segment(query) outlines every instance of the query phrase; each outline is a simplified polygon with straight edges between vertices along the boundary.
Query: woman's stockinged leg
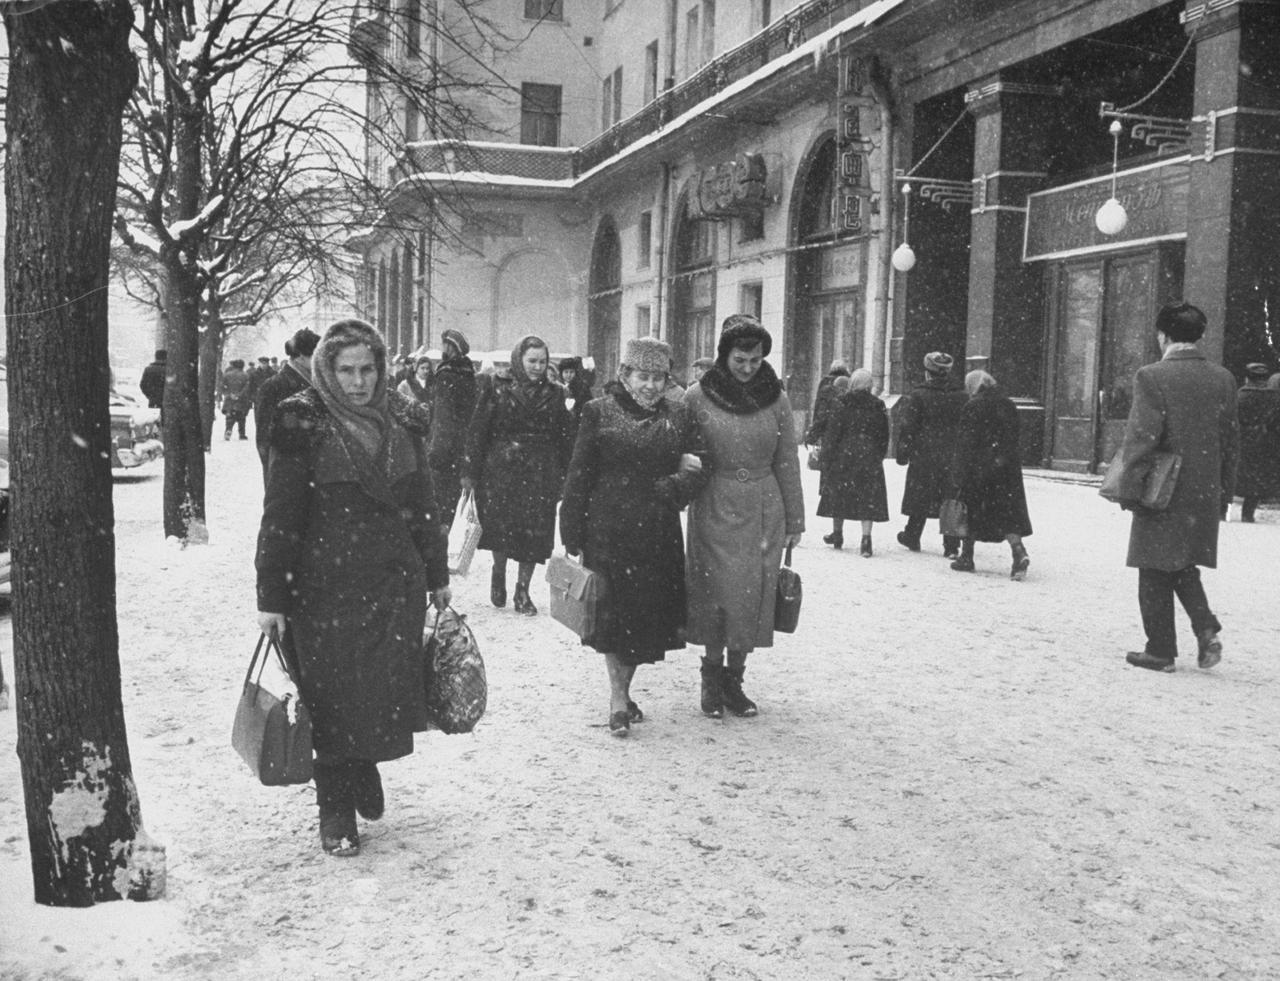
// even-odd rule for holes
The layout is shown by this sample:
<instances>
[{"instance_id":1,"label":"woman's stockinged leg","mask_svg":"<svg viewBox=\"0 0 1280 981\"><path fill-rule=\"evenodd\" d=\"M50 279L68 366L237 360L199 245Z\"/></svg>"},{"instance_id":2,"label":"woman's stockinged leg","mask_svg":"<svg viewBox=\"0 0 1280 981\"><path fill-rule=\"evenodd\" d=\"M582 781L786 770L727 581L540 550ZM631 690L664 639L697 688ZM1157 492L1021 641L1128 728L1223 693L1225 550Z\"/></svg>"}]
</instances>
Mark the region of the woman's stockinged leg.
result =
<instances>
[{"instance_id":1,"label":"woman's stockinged leg","mask_svg":"<svg viewBox=\"0 0 1280 981\"><path fill-rule=\"evenodd\" d=\"M1012 565L1010 578L1015 581L1021 581L1025 579L1029 563L1029 557L1020 535L1015 533L1008 533L1005 537L1010 546L1012 555Z\"/></svg>"},{"instance_id":2,"label":"woman's stockinged leg","mask_svg":"<svg viewBox=\"0 0 1280 981\"><path fill-rule=\"evenodd\" d=\"M612 734L620 736L626 736L630 727L630 717L628 709L628 687L634 668L622 663L615 654L605 653L605 659L610 688L610 706L609 727Z\"/></svg>"}]
</instances>

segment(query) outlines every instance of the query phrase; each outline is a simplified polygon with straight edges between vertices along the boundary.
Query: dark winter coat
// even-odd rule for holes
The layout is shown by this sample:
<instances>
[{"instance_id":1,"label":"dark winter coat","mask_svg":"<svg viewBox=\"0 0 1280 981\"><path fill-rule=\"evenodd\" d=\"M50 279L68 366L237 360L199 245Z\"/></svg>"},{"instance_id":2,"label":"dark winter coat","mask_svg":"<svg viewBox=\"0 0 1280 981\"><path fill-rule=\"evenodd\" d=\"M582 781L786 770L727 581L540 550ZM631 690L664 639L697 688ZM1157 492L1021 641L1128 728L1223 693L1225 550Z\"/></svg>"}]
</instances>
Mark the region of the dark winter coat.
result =
<instances>
[{"instance_id":1,"label":"dark winter coat","mask_svg":"<svg viewBox=\"0 0 1280 981\"><path fill-rule=\"evenodd\" d=\"M814 402L811 421L803 439L806 444L822 444L833 401L839 395L833 388L836 377L848 377L850 373L844 369L836 369L823 377L819 382Z\"/></svg>"},{"instance_id":2,"label":"dark winter coat","mask_svg":"<svg viewBox=\"0 0 1280 981\"><path fill-rule=\"evenodd\" d=\"M236 368L229 368L223 373L221 386L222 392L222 410L224 415L233 416L246 415L252 403L250 395L250 378L244 370Z\"/></svg>"},{"instance_id":3,"label":"dark winter coat","mask_svg":"<svg viewBox=\"0 0 1280 981\"><path fill-rule=\"evenodd\" d=\"M563 386L565 394L566 405L572 420L572 431L576 434L586 404L594 398L591 388L587 381L583 378L582 371L578 371L570 382Z\"/></svg>"},{"instance_id":4,"label":"dark winter coat","mask_svg":"<svg viewBox=\"0 0 1280 981\"><path fill-rule=\"evenodd\" d=\"M281 370L266 380L259 386L254 407L255 417L255 443L263 464L265 477L271 442L271 429L276 410L281 402L309 387L310 381L291 364L286 363Z\"/></svg>"},{"instance_id":5,"label":"dark winter coat","mask_svg":"<svg viewBox=\"0 0 1280 981\"><path fill-rule=\"evenodd\" d=\"M967 398L964 391L952 389L947 378L930 378L914 388L904 399L900 411L896 453L897 463L908 466L901 510L907 516L937 517L940 505L951 488L949 469L955 453L955 429L960 411Z\"/></svg>"},{"instance_id":6,"label":"dark winter coat","mask_svg":"<svg viewBox=\"0 0 1280 981\"><path fill-rule=\"evenodd\" d=\"M555 512L572 449L571 424L562 386L545 379L532 388L521 386L505 371L481 388L470 428L467 451L467 470L476 489L482 535L478 547L500 553L521 562L543 562L552 552L555 535Z\"/></svg>"},{"instance_id":7,"label":"dark winter coat","mask_svg":"<svg viewBox=\"0 0 1280 981\"><path fill-rule=\"evenodd\" d=\"M685 403L697 423L709 482L691 505L688 518L687 585L689 596L687 635L690 643L723 646L742 652L772 645L777 579L786 535L803 533L805 514L791 404L767 361L752 382L773 382L766 398L739 398L727 370L718 364L686 391Z\"/></svg>"},{"instance_id":8,"label":"dark winter coat","mask_svg":"<svg viewBox=\"0 0 1280 981\"><path fill-rule=\"evenodd\" d=\"M460 481L463 471L468 431L477 401L477 380L473 362L466 355L442 361L434 373L432 423L428 454L428 461L441 511L446 523L451 523L460 495Z\"/></svg>"},{"instance_id":9,"label":"dark winter coat","mask_svg":"<svg viewBox=\"0 0 1280 981\"><path fill-rule=\"evenodd\" d=\"M889 423L887 410L882 400L868 390L839 393L831 402L822 441L820 491L817 516L855 520L887 521L889 517L883 462L889 443Z\"/></svg>"},{"instance_id":10,"label":"dark winter coat","mask_svg":"<svg viewBox=\"0 0 1280 981\"><path fill-rule=\"evenodd\" d=\"M994 388L986 388L968 399L960 411L955 440L954 460L951 470L956 496L966 507L970 539L986 542L1002 542L1007 534L1029 536L1032 532L1027 507L1020 458L1019 421L1015 404Z\"/></svg>"},{"instance_id":11,"label":"dark winter coat","mask_svg":"<svg viewBox=\"0 0 1280 981\"><path fill-rule=\"evenodd\" d=\"M256 558L258 609L284 613L288 619L286 639L299 666L299 694L312 713L314 747L321 753L380 761L401 757L413 751L413 732L425 728L422 641L428 591L448 584L447 561L432 489L420 447L426 428L426 412L392 391L388 397L394 427L408 434L408 451L389 455L386 471L387 500L375 498L360 480L360 472L317 392L309 389L279 404L272 436L271 460Z\"/></svg>"},{"instance_id":12,"label":"dark winter coat","mask_svg":"<svg viewBox=\"0 0 1280 981\"><path fill-rule=\"evenodd\" d=\"M599 651L618 655L627 664L659 660L665 651L683 648L686 606L683 536L679 513L706 481L702 474L678 472L681 454L695 451L696 427L683 403L662 399L653 410L641 408L620 383L608 385L605 396L585 404L560 507L560 535L567 552L582 552L585 567L603 573L612 601L606 632L590 645Z\"/></svg>"},{"instance_id":13,"label":"dark winter coat","mask_svg":"<svg viewBox=\"0 0 1280 981\"><path fill-rule=\"evenodd\" d=\"M1240 456L1236 492L1242 496L1268 499L1280 496L1280 391L1263 387L1246 386L1238 391L1238 413L1240 425Z\"/></svg>"},{"instance_id":14,"label":"dark winter coat","mask_svg":"<svg viewBox=\"0 0 1280 981\"><path fill-rule=\"evenodd\" d=\"M161 361L153 361L144 368L140 381L140 388L143 394L148 400L149 408L161 408L163 404L163 398L166 380L166 363Z\"/></svg>"},{"instance_id":15,"label":"dark winter coat","mask_svg":"<svg viewBox=\"0 0 1280 981\"><path fill-rule=\"evenodd\" d=\"M1158 450L1181 454L1182 463L1170 503L1165 511L1133 510L1127 566L1173 572L1195 565L1215 568L1221 507L1233 494L1239 450L1236 380L1226 368L1209 362L1198 349L1171 349L1160 362L1140 368L1134 376L1133 401L1118 458L1113 464L1130 469L1141 467L1149 455Z\"/></svg>"}]
</instances>

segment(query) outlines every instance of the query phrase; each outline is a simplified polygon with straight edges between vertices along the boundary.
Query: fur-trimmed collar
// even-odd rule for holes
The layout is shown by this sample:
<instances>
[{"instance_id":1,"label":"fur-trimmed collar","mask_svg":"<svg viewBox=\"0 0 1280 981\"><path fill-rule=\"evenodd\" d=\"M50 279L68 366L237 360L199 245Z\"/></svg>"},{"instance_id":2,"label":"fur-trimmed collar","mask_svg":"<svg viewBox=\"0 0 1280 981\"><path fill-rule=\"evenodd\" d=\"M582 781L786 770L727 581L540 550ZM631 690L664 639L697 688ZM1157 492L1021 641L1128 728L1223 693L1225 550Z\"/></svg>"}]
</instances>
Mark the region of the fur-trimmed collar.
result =
<instances>
[{"instance_id":1,"label":"fur-trimmed collar","mask_svg":"<svg viewBox=\"0 0 1280 981\"><path fill-rule=\"evenodd\" d=\"M425 404L416 400L412 400L392 389L388 394L388 412L393 420L414 435L425 436L430 433L430 413Z\"/></svg>"},{"instance_id":2,"label":"fur-trimmed collar","mask_svg":"<svg viewBox=\"0 0 1280 981\"><path fill-rule=\"evenodd\" d=\"M716 405L728 412L739 415L748 415L773 405L783 393L782 385L768 361L761 363L760 368L748 383L744 384L737 381L728 370L717 363L704 374L700 381L701 388Z\"/></svg>"}]
</instances>

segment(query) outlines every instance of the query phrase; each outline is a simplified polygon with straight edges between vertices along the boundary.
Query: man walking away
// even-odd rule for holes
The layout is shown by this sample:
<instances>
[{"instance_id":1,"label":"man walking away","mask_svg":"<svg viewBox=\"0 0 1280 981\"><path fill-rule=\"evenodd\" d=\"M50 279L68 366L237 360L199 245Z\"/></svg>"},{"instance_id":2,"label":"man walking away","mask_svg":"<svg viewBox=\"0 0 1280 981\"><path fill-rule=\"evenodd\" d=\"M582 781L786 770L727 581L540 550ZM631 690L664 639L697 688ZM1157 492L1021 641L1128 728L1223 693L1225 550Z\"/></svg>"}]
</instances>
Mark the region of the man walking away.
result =
<instances>
[{"instance_id":1,"label":"man walking away","mask_svg":"<svg viewBox=\"0 0 1280 981\"><path fill-rule=\"evenodd\" d=\"M277 405L286 398L304 390L310 385L312 356L321 336L307 328L300 328L284 345L289 358L283 368L260 383L254 406L256 447L261 460L265 485L268 467L271 441L271 428Z\"/></svg>"},{"instance_id":2,"label":"man walking away","mask_svg":"<svg viewBox=\"0 0 1280 981\"><path fill-rule=\"evenodd\" d=\"M148 400L149 408L162 408L167 366L167 349L156 349L154 361L144 368L140 381L139 386L143 394Z\"/></svg>"},{"instance_id":3,"label":"man walking away","mask_svg":"<svg viewBox=\"0 0 1280 981\"><path fill-rule=\"evenodd\" d=\"M967 400L966 392L953 388L949 375L955 360L944 352L931 352L924 357L925 379L903 399L896 446L896 462L908 466L901 510L908 519L905 529L896 536L899 543L912 551L920 551L922 534L927 518L938 518L940 506L951 487L950 468L955 448L956 428L960 413ZM960 551L960 540L954 536L943 536L944 557L956 558Z\"/></svg>"},{"instance_id":4,"label":"man walking away","mask_svg":"<svg viewBox=\"0 0 1280 981\"><path fill-rule=\"evenodd\" d=\"M1133 400L1120 452L1113 466L1121 466L1121 506L1133 511L1127 565L1139 570L1139 605L1147 641L1143 651L1127 653L1128 664L1160 672L1174 672L1177 648L1173 601L1175 594L1191 620L1197 643L1199 668L1211 668L1221 660L1220 623L1210 609L1197 567L1215 568L1219 524L1223 503L1232 500L1239 448L1236 381L1227 368L1209 362L1196 345L1207 327L1204 312L1185 302L1165 306L1157 315L1156 328L1162 359L1139 369L1134 376ZM1142 478L1157 451L1179 454L1182 464L1167 508L1159 512L1140 506Z\"/></svg>"}]
</instances>

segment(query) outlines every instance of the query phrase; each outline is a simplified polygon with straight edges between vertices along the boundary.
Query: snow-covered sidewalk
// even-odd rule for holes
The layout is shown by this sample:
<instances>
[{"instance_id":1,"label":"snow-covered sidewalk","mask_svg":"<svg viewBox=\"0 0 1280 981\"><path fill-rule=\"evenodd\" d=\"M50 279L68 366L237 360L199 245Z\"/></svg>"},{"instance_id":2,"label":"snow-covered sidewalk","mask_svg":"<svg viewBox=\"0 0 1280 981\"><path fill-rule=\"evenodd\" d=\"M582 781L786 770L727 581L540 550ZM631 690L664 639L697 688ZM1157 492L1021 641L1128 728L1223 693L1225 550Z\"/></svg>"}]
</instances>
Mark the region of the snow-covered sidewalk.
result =
<instances>
[{"instance_id":1,"label":"snow-covered sidewalk","mask_svg":"<svg viewBox=\"0 0 1280 981\"><path fill-rule=\"evenodd\" d=\"M762 706L758 719L709 721L697 711L697 652L691 648L637 674L635 693L647 716L626 741L609 737L603 663L546 615L546 583L535 579L536 620L487 606L487 553L454 592L487 657L490 711L472 736L426 735L414 756L385 767L387 817L362 828L366 848L357 860L328 859L318 850L312 789L258 787L228 744L236 693L255 638L252 562L261 480L252 442L216 443L209 465L211 545L178 552L160 542L160 477L116 484L121 644L126 715L145 824L168 849L168 892L163 901L58 911L33 905L12 711L0 714L0 979L462 979L1003 978L1136 979L1273 978L1280 974L1280 754L1274 625L1280 517L1222 527L1221 570L1205 574L1209 596L1225 626L1223 665L1202 673L1185 654L1173 676L1126 667L1122 654L1141 643L1134 573L1123 566L1128 519L1087 486L1030 478L1030 578L1009 582L1007 548L978 545L976 575L952 573L930 525L921 555L893 543L899 521L877 526L874 559L823 547L816 517L795 560L806 587L800 631L748 660L747 690ZM900 498L902 470L889 463L891 501ZM816 507L816 474L805 473L809 513ZM0 658L13 678L7 619Z\"/></svg>"}]
</instances>

